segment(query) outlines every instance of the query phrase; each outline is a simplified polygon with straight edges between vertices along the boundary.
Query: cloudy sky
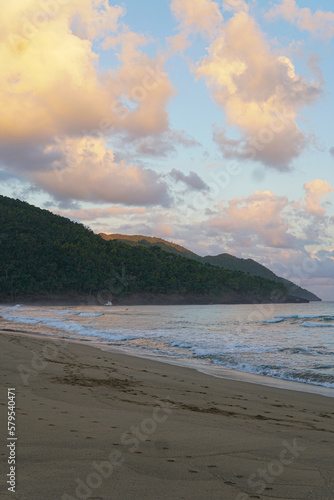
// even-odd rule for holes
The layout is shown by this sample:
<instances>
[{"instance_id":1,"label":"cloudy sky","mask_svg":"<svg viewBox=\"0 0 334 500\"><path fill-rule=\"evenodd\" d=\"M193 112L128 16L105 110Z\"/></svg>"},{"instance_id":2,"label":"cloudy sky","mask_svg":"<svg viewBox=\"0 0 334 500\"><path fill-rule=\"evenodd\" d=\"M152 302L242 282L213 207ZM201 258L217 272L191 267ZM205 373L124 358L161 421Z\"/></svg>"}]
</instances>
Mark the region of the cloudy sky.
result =
<instances>
[{"instance_id":1,"label":"cloudy sky","mask_svg":"<svg viewBox=\"0 0 334 500\"><path fill-rule=\"evenodd\" d=\"M180 244L202 255L226 252L245 258L252 258L328 300L334 300L334 194L334 64L334 8L331 0L274 0L270 2L259 0L127 0L117 3L106 0L19 0L1 5L0 32L0 172L1 194L14 197L82 222L97 232L139 234L161 237Z\"/></svg>"}]
</instances>

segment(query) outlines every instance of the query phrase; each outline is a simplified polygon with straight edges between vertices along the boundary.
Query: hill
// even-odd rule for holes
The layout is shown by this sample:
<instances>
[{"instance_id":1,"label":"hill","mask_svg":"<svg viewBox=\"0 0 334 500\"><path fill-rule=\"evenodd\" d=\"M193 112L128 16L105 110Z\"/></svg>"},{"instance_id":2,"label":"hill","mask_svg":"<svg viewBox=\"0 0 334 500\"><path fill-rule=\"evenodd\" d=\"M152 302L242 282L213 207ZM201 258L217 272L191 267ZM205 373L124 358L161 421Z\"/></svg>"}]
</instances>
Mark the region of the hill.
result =
<instances>
[{"instance_id":1,"label":"hill","mask_svg":"<svg viewBox=\"0 0 334 500\"><path fill-rule=\"evenodd\" d=\"M240 303L293 301L284 285L267 279L217 267L162 250L157 244L148 247L141 245L133 246L118 240L106 241L81 224L18 200L0 196L0 301L31 301L69 300L78 303L103 304L111 299L115 303L149 304L196 303Z\"/></svg>"},{"instance_id":2,"label":"hill","mask_svg":"<svg viewBox=\"0 0 334 500\"><path fill-rule=\"evenodd\" d=\"M99 235L106 240L117 240L129 243L127 244L148 246L157 245L164 250L204 263L208 263L212 265L234 271L240 271L251 275L252 276L257 276L272 280L284 284L289 291L289 295L308 301L320 301L321 299L311 292L303 288L284 278L278 276L266 267L251 259L244 259L236 257L226 253L220 254L216 256L208 256L202 257L179 245L162 239L138 235L130 236L118 234L109 235L102 233Z\"/></svg>"},{"instance_id":3,"label":"hill","mask_svg":"<svg viewBox=\"0 0 334 500\"><path fill-rule=\"evenodd\" d=\"M107 241L114 240L122 241L128 244L135 246L141 245L146 247L159 246L162 250L196 260L201 261L202 258L189 250L179 245L165 240L157 237L153 237L137 235L130 235L114 234L110 235L103 233L99 233L100 236Z\"/></svg>"},{"instance_id":4,"label":"hill","mask_svg":"<svg viewBox=\"0 0 334 500\"><path fill-rule=\"evenodd\" d=\"M253 276L258 276L282 283L286 286L290 294L309 301L321 301L321 299L311 292L303 288L284 278L278 276L270 270L252 259L246 259L238 258L226 253L215 256L207 256L202 258L202 262L207 262L213 265L225 268L231 270L238 270L249 274Z\"/></svg>"}]
</instances>

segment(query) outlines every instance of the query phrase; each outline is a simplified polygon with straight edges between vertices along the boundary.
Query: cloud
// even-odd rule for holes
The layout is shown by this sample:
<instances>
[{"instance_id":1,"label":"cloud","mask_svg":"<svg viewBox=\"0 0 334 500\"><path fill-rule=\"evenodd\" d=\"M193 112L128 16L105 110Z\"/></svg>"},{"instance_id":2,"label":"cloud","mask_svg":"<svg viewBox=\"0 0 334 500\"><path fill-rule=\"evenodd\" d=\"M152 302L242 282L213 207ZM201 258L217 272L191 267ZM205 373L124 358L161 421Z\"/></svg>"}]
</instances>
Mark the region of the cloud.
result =
<instances>
[{"instance_id":1,"label":"cloud","mask_svg":"<svg viewBox=\"0 0 334 500\"><path fill-rule=\"evenodd\" d=\"M151 41L145 36L131 32L122 20L125 10L104 0L73 0L69 2L44 3L36 0L3 5L0 23L0 103L2 111L0 115L0 163L5 171L21 176L60 199L72 197L79 200L114 201L119 203L168 205L169 199L166 185L156 173L140 166L116 161L107 141L120 134L134 140L156 138L170 131L167 104L174 91L164 68L165 59L162 55L150 56L142 51L142 47ZM109 51L116 62L112 68L107 70L99 66L99 46ZM79 137L96 140L92 150L81 152L80 162L73 161L80 141ZM64 179L62 183L55 181L55 171L61 171ZM93 156L99 149L99 161Z\"/></svg>"},{"instance_id":2,"label":"cloud","mask_svg":"<svg viewBox=\"0 0 334 500\"><path fill-rule=\"evenodd\" d=\"M329 151L332 157L333 156L334 158L334 147L331 147Z\"/></svg>"},{"instance_id":3,"label":"cloud","mask_svg":"<svg viewBox=\"0 0 334 500\"><path fill-rule=\"evenodd\" d=\"M282 18L287 21L296 26L301 30L310 32L314 37L329 39L334 36L334 12L330 11L326 12L318 10L313 14L309 8L300 8L295 0L282 0L281 2L270 9L266 16L267 19L272 20Z\"/></svg>"},{"instance_id":4,"label":"cloud","mask_svg":"<svg viewBox=\"0 0 334 500\"><path fill-rule=\"evenodd\" d=\"M178 145L187 148L202 146L199 142L190 136L183 130L179 131L173 130L169 130L156 136L152 136L136 138L130 137L129 136L121 137L120 142L120 147L124 152L124 147L127 148L127 154L136 156L136 155L161 158L170 156L172 154L176 154Z\"/></svg>"},{"instance_id":5,"label":"cloud","mask_svg":"<svg viewBox=\"0 0 334 500\"><path fill-rule=\"evenodd\" d=\"M330 228L330 221L327 215L327 209L320 203L324 201L329 204L327 196L334 191L328 182L324 180L316 179L304 184L305 197L297 202L291 201L286 197L276 195L271 191L255 191L252 195L242 198L235 198L227 202L221 201L216 208L216 214L211 216L205 223L208 233L212 236L225 236L229 244L236 248L243 248L266 247L266 252L271 248L289 249L299 252L306 248L324 244L328 237L327 233Z\"/></svg>"},{"instance_id":6,"label":"cloud","mask_svg":"<svg viewBox=\"0 0 334 500\"><path fill-rule=\"evenodd\" d=\"M249 11L249 7L245 1L241 0L223 0L223 9L227 11L243 11L247 12Z\"/></svg>"},{"instance_id":7,"label":"cloud","mask_svg":"<svg viewBox=\"0 0 334 500\"><path fill-rule=\"evenodd\" d=\"M66 210L62 210L55 208L49 207L48 209L54 213L64 216L77 221L95 221L98 219L102 219L114 217L129 217L134 215L141 216L146 214L146 210L144 207L136 208L128 208L117 206L113 206L105 208L94 208L82 209Z\"/></svg>"},{"instance_id":8,"label":"cloud","mask_svg":"<svg viewBox=\"0 0 334 500\"><path fill-rule=\"evenodd\" d=\"M148 41L142 36L128 31L119 19L124 12L119 6L109 6L107 2L100 0L76 0L60 7L56 16L48 18L46 23L38 29L33 22L35 14L41 9L39 0L26 0L25 10L20 3L14 8L6 6L0 21L2 36L0 40L0 71L1 77L0 104L3 111L0 117L0 137L10 142L28 138L43 139L63 134L78 134L85 130L100 128L101 120L109 120L109 127L139 135L159 132L168 128L168 117L165 107L174 91L162 67L164 62L161 57L154 58L146 55L139 48ZM98 54L94 52L92 42L102 40L106 43L105 35L114 31L114 53L119 49L119 67L102 73L98 67ZM31 27L32 35L28 38L26 25Z\"/></svg>"},{"instance_id":9,"label":"cloud","mask_svg":"<svg viewBox=\"0 0 334 500\"><path fill-rule=\"evenodd\" d=\"M108 202L142 206L149 205L156 205L169 206L170 198L167 185L155 171L136 165L128 164L124 161L116 163L112 149L106 149L105 140L93 138L81 140L70 139L50 148L62 153L62 161L53 162L47 169L31 172L31 176L37 186L45 190L59 200L70 199L95 202Z\"/></svg>"},{"instance_id":10,"label":"cloud","mask_svg":"<svg viewBox=\"0 0 334 500\"><path fill-rule=\"evenodd\" d=\"M255 20L245 12L237 12L224 26L219 35L208 49L208 55L197 64L195 72L197 78L204 78L213 95L214 99L224 110L229 125L238 127L244 137L240 140L228 140L224 133L216 133L215 138L225 156L258 161L279 170L288 170L293 159L299 155L306 145L308 139L300 130L296 122L299 109L316 101L322 93L321 83L309 83L295 73L295 69L290 59L284 56L278 56L272 53L269 45Z\"/></svg>"},{"instance_id":11,"label":"cloud","mask_svg":"<svg viewBox=\"0 0 334 500\"><path fill-rule=\"evenodd\" d=\"M309 215L313 216L318 219L323 217L326 213L326 209L320 205L320 201L322 201L325 197L327 195L333 192L334 190L327 181L316 179L311 182L304 183L304 189L306 194L305 199L305 210Z\"/></svg>"},{"instance_id":12,"label":"cloud","mask_svg":"<svg viewBox=\"0 0 334 500\"><path fill-rule=\"evenodd\" d=\"M173 14L178 21L181 29L189 33L190 32L200 33L205 36L210 36L216 31L217 27L222 21L222 16L217 2L210 0L172 0L171 5L171 10Z\"/></svg>"},{"instance_id":13,"label":"cloud","mask_svg":"<svg viewBox=\"0 0 334 500\"><path fill-rule=\"evenodd\" d=\"M223 201L218 207L218 215L208 220L205 226L209 229L215 229L217 234L222 232L231 234L237 246L246 246L247 247L259 244L271 247L286 248L290 248L293 242L293 236L288 233L289 225L283 217L282 212L289 206L289 201L287 197L275 195L272 191L255 191L254 194L244 198L236 198L229 201L226 207Z\"/></svg>"},{"instance_id":14,"label":"cloud","mask_svg":"<svg viewBox=\"0 0 334 500\"><path fill-rule=\"evenodd\" d=\"M96 67L97 57L92 50L90 41L76 36L70 28L76 13L78 18L92 12L92 2L84 1L80 8L77 1L59 7L59 11L55 17L48 17L43 25L39 26L35 18L37 12L42 11L38 1L26 0L23 5L18 2L14 9L6 5L0 23L0 30L3 34L0 44L0 71L2 84L0 94L1 108L5 109L0 118L0 136L8 141L28 138L43 138L62 133L68 133L92 126L101 115L106 97L106 90L99 82ZM116 9L114 22L120 13Z\"/></svg>"},{"instance_id":15,"label":"cloud","mask_svg":"<svg viewBox=\"0 0 334 500\"><path fill-rule=\"evenodd\" d=\"M200 191L209 190L209 186L194 172L190 172L187 176L182 172L176 169L173 169L170 174L171 177L177 182L182 182L187 185L188 188L195 191Z\"/></svg>"}]
</instances>

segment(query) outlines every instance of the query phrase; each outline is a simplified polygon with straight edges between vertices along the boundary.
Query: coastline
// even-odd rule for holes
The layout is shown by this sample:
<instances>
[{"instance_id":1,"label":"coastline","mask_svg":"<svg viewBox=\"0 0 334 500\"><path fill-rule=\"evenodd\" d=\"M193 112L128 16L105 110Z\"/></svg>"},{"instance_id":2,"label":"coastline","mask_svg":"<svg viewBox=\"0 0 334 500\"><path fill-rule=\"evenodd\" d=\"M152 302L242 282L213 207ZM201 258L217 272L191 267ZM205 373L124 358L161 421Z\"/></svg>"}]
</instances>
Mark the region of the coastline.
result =
<instances>
[{"instance_id":1,"label":"coastline","mask_svg":"<svg viewBox=\"0 0 334 500\"><path fill-rule=\"evenodd\" d=\"M80 344L89 345L102 351L113 352L150 361L150 360L197 371L206 375L224 379L237 381L292 391L303 392L321 395L327 397L334 398L334 389L324 386L257 374L245 371L237 370L220 365L212 364L197 359L185 358L174 358L161 354L144 353L132 348L121 346L121 347L102 342L97 342L92 339L84 339L78 335L75 339L76 334L72 332L70 338L67 331L57 328L44 325L30 325L26 323L14 322L5 319L0 316L0 332L9 332L38 337L46 337L50 335L60 339Z\"/></svg>"},{"instance_id":2,"label":"coastline","mask_svg":"<svg viewBox=\"0 0 334 500\"><path fill-rule=\"evenodd\" d=\"M334 489L331 467L334 411L331 399L320 395L281 389L209 375L185 367L99 348L83 342L69 341L51 336L38 337L38 325L20 325L1 320L1 330L24 330L24 334L5 331L0 336L2 362L0 370L3 387L16 387L17 401L18 456L17 465L17 499L79 499L90 489L92 498L115 499L209 499L245 500L249 498L334 499ZM62 335L60 330L48 328L46 333ZM2 477L1 496L6 495Z\"/></svg>"},{"instance_id":3,"label":"coastline","mask_svg":"<svg viewBox=\"0 0 334 500\"><path fill-rule=\"evenodd\" d=\"M28 306L46 306L50 307L55 306L103 306L110 302L114 305L121 306L171 305L213 305L270 304L296 304L309 303L309 300L289 295L275 299L270 297L265 299L254 296L243 296L239 294L226 294L220 297L216 296L191 295L154 293L146 292L139 292L124 296L116 295L108 292L104 292L96 295L82 295L84 296L73 295L61 296L53 295L46 297L18 298L14 301L9 299L0 303L0 306L13 306L19 303Z\"/></svg>"}]
</instances>

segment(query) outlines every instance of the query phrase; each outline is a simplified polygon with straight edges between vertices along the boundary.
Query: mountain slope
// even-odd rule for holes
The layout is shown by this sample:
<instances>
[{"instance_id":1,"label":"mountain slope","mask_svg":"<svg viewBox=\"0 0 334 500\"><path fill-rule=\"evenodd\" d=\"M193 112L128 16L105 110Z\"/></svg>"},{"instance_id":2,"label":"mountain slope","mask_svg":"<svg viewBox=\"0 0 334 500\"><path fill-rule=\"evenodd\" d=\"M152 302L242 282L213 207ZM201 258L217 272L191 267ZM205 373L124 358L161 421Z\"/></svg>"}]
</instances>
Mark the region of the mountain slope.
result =
<instances>
[{"instance_id":1,"label":"mountain slope","mask_svg":"<svg viewBox=\"0 0 334 500\"><path fill-rule=\"evenodd\" d=\"M162 250L196 260L201 261L202 258L189 250L181 246L176 244L157 237L153 237L137 235L131 235L131 236L119 234L114 234L110 235L103 233L99 233L100 236L107 241L114 240L122 241L132 245L136 246L140 245L148 247L153 246L159 246Z\"/></svg>"},{"instance_id":2,"label":"mountain slope","mask_svg":"<svg viewBox=\"0 0 334 500\"><path fill-rule=\"evenodd\" d=\"M106 241L84 226L21 201L0 196L0 300L5 301L37 299L73 299L100 304L111 300L116 303L247 303L289 300L287 288L282 284L262 278L201 263L192 259L161 250L156 244L148 247L141 245L134 246L118 241Z\"/></svg>"},{"instance_id":3,"label":"mountain slope","mask_svg":"<svg viewBox=\"0 0 334 500\"><path fill-rule=\"evenodd\" d=\"M207 262L213 265L232 270L237 270L248 273L253 276L259 276L279 282L283 283L288 289L291 295L311 301L320 301L321 299L311 292L303 288L284 278L278 276L266 267L251 259L246 259L238 258L226 253L215 256L207 256L202 258L202 262Z\"/></svg>"},{"instance_id":4,"label":"mountain slope","mask_svg":"<svg viewBox=\"0 0 334 500\"><path fill-rule=\"evenodd\" d=\"M181 255L188 258L204 263L208 263L214 266L220 267L234 271L240 271L254 276L258 276L284 284L289 291L290 295L310 301L320 301L321 299L311 292L302 288L290 281L284 278L278 276L266 267L251 259L246 259L238 258L229 254L225 253L214 256L208 256L202 257L179 245L167 241L160 238L155 238L139 235L131 236L116 234L107 235L101 232L100 236L107 240L115 240L124 241L131 245L158 246L164 250Z\"/></svg>"}]
</instances>

